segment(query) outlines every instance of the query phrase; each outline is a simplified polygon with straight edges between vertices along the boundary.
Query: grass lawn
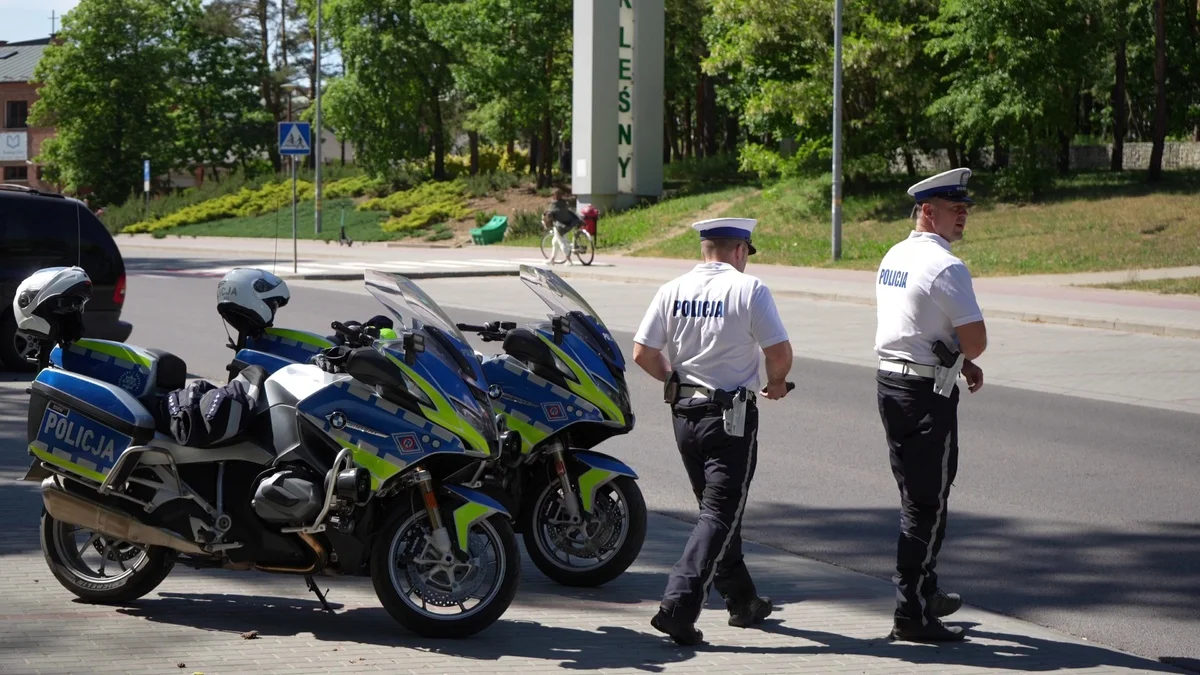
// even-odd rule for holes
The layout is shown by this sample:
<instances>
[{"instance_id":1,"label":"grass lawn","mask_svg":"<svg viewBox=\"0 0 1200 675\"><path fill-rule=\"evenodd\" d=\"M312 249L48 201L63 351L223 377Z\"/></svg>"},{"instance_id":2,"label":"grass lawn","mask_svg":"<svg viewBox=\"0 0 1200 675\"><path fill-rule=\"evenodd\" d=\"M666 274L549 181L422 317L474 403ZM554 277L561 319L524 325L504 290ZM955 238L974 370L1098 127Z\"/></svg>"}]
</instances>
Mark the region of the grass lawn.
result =
<instances>
[{"instance_id":1,"label":"grass lawn","mask_svg":"<svg viewBox=\"0 0 1200 675\"><path fill-rule=\"evenodd\" d=\"M1194 265L1200 264L1200 172L1167 172L1165 182L1151 190L1145 183L1144 173L1131 172L1115 175L1106 173L1084 174L1064 179L1039 202L1026 205L998 204L989 198L992 177L984 173L973 175L971 185L977 204L969 219L964 240L953 248L976 276L1073 272ZM890 246L906 237L912 226L908 218L913 203L905 192L912 180L904 177L865 187L847 186L843 208L842 261L831 261L828 179L787 180L770 186L719 215L753 217L760 221L755 233L756 262L873 270ZM686 232L635 250L635 255L695 258L699 254L694 233ZM663 222L687 215L675 210L671 218L641 217ZM610 220L600 221L602 233Z\"/></svg>"},{"instance_id":2,"label":"grass lawn","mask_svg":"<svg viewBox=\"0 0 1200 675\"><path fill-rule=\"evenodd\" d=\"M1095 285L1094 287L1124 290L1151 291L1166 294L1187 294L1200 295L1200 277L1186 277L1182 278L1147 280Z\"/></svg>"},{"instance_id":3,"label":"grass lawn","mask_svg":"<svg viewBox=\"0 0 1200 675\"><path fill-rule=\"evenodd\" d=\"M354 241L379 241L399 238L397 234L383 232L379 223L388 216L385 212L377 211L362 212L354 210L352 199L322 201L322 232L319 236L314 233L314 202L311 200L297 203L297 237L301 239L312 239L337 240L344 212L347 236ZM205 236L291 238L291 205L278 211L258 216L233 218L182 226L163 231L165 236Z\"/></svg>"}]
</instances>

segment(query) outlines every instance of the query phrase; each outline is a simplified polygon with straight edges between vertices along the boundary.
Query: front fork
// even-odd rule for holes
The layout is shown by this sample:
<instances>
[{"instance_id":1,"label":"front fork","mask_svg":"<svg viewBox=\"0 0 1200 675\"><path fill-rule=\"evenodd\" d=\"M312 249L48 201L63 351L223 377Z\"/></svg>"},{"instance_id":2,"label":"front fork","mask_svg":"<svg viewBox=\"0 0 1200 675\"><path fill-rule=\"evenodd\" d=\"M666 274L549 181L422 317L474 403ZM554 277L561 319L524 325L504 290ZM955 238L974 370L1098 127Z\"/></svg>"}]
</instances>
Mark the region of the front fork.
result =
<instances>
[{"instance_id":1,"label":"front fork","mask_svg":"<svg viewBox=\"0 0 1200 675\"><path fill-rule=\"evenodd\" d=\"M571 483L564 457L564 447L561 442L557 442L545 450L554 466L559 481L563 496L563 501L572 525L579 525L582 521L582 512L578 496Z\"/></svg>"},{"instance_id":2,"label":"front fork","mask_svg":"<svg viewBox=\"0 0 1200 675\"><path fill-rule=\"evenodd\" d=\"M419 468L415 473L414 478L420 490L429 519L432 533L432 542L445 563L451 563L454 559L449 531L444 522L439 507L432 480L431 474L425 468Z\"/></svg>"}]
</instances>

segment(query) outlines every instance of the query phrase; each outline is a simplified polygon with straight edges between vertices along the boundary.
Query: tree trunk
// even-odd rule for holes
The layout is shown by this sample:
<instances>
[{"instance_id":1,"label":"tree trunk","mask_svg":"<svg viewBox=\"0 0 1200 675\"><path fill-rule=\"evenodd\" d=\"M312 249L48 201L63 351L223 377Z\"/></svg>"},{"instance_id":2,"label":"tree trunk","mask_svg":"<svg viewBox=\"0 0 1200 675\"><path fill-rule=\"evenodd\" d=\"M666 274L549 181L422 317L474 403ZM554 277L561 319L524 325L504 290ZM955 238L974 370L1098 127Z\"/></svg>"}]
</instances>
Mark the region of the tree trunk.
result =
<instances>
[{"instance_id":1,"label":"tree trunk","mask_svg":"<svg viewBox=\"0 0 1200 675\"><path fill-rule=\"evenodd\" d=\"M1123 149L1125 137L1127 133L1128 116L1126 110L1126 94L1127 62L1126 58L1127 44L1124 25L1122 24L1115 54L1115 81L1112 97L1112 104L1114 120L1113 135L1113 146L1110 167L1112 171L1117 172L1123 171Z\"/></svg>"},{"instance_id":2,"label":"tree trunk","mask_svg":"<svg viewBox=\"0 0 1200 675\"><path fill-rule=\"evenodd\" d=\"M1200 23L1198 23L1198 10L1200 10L1200 0L1185 0L1188 26L1191 32L1194 37L1200 37Z\"/></svg>"},{"instance_id":3,"label":"tree trunk","mask_svg":"<svg viewBox=\"0 0 1200 675\"><path fill-rule=\"evenodd\" d=\"M1167 123L1166 98L1166 88L1165 5L1166 0L1155 0L1155 43L1156 47L1155 70L1156 98L1152 150L1148 178L1152 183L1161 179L1162 165Z\"/></svg>"},{"instance_id":4,"label":"tree trunk","mask_svg":"<svg viewBox=\"0 0 1200 675\"><path fill-rule=\"evenodd\" d=\"M916 175L916 171L913 153L910 148L905 148L903 152L907 174L911 177Z\"/></svg>"},{"instance_id":5,"label":"tree trunk","mask_svg":"<svg viewBox=\"0 0 1200 675\"><path fill-rule=\"evenodd\" d=\"M438 87L430 86L430 96L433 107L433 136L434 168L433 176L435 180L447 180L445 165L445 135L442 107L440 100L440 91Z\"/></svg>"},{"instance_id":6,"label":"tree trunk","mask_svg":"<svg viewBox=\"0 0 1200 675\"><path fill-rule=\"evenodd\" d=\"M715 85L712 77L706 75L702 77L704 86L705 122L704 130L705 134L705 148L706 156L714 156L718 153L717 122L717 111L715 89Z\"/></svg>"},{"instance_id":7,"label":"tree trunk","mask_svg":"<svg viewBox=\"0 0 1200 675\"><path fill-rule=\"evenodd\" d=\"M729 153L735 153L737 150L740 132L739 124L739 120L736 112L729 110L725 122L726 126L725 135L725 151Z\"/></svg>"},{"instance_id":8,"label":"tree trunk","mask_svg":"<svg viewBox=\"0 0 1200 675\"><path fill-rule=\"evenodd\" d=\"M553 151L554 145L552 137L552 122L550 106L548 100L543 112L542 129L542 138L541 169L539 173L538 182L539 187L548 187L552 184L553 168Z\"/></svg>"},{"instance_id":9,"label":"tree trunk","mask_svg":"<svg viewBox=\"0 0 1200 675\"><path fill-rule=\"evenodd\" d=\"M470 152L470 175L474 176L479 174L480 169L479 148L479 136L477 131L468 131L468 136Z\"/></svg>"},{"instance_id":10,"label":"tree trunk","mask_svg":"<svg viewBox=\"0 0 1200 675\"><path fill-rule=\"evenodd\" d=\"M529 134L529 158L528 171L536 176L538 171L540 155L539 140L536 132L530 129Z\"/></svg>"},{"instance_id":11,"label":"tree trunk","mask_svg":"<svg viewBox=\"0 0 1200 675\"><path fill-rule=\"evenodd\" d=\"M684 124L683 149L685 157L693 157L693 140L692 109L691 98L684 96L684 112L683 116Z\"/></svg>"},{"instance_id":12,"label":"tree trunk","mask_svg":"<svg viewBox=\"0 0 1200 675\"><path fill-rule=\"evenodd\" d=\"M1009 155L1007 149L999 137L993 137L993 166L997 169L1003 169L1008 167L1009 163Z\"/></svg>"},{"instance_id":13,"label":"tree trunk","mask_svg":"<svg viewBox=\"0 0 1200 675\"><path fill-rule=\"evenodd\" d=\"M1057 167L1059 175L1064 176L1068 175L1070 171L1070 149L1072 136L1065 130L1060 128L1058 132L1058 146Z\"/></svg>"},{"instance_id":14,"label":"tree trunk","mask_svg":"<svg viewBox=\"0 0 1200 675\"><path fill-rule=\"evenodd\" d=\"M693 146L697 157L703 156L704 148L704 142L705 114L706 111L704 91L703 75L701 73L697 78L696 82L695 101L695 125L693 128Z\"/></svg>"},{"instance_id":15,"label":"tree trunk","mask_svg":"<svg viewBox=\"0 0 1200 675\"><path fill-rule=\"evenodd\" d=\"M269 0L258 0L255 10L255 17L258 22L260 31L259 48L260 85L262 98L268 112L272 113L272 119L276 124L281 120L279 100L274 89L272 80L269 53L269 27L268 16ZM281 170L282 164L277 145L273 143L268 145L268 154L276 173Z\"/></svg>"}]
</instances>

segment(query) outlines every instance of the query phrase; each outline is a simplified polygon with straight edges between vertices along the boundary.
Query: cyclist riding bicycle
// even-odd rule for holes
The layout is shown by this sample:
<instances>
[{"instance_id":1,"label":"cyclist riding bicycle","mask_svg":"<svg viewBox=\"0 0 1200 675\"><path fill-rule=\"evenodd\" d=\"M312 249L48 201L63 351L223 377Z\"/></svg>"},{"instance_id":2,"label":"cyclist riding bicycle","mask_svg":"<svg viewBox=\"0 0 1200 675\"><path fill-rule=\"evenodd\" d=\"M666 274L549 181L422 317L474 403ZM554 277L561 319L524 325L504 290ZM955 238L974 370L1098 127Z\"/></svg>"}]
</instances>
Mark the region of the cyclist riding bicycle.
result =
<instances>
[{"instance_id":1,"label":"cyclist riding bicycle","mask_svg":"<svg viewBox=\"0 0 1200 675\"><path fill-rule=\"evenodd\" d=\"M568 265L574 265L570 258L571 250L566 240L566 235L574 229L583 225L583 221L571 208L568 201L569 191L563 187L558 187L554 193L554 199L543 215L543 223L548 228L553 226L553 251L550 259L551 264L558 264L558 257L560 250L565 260Z\"/></svg>"}]
</instances>

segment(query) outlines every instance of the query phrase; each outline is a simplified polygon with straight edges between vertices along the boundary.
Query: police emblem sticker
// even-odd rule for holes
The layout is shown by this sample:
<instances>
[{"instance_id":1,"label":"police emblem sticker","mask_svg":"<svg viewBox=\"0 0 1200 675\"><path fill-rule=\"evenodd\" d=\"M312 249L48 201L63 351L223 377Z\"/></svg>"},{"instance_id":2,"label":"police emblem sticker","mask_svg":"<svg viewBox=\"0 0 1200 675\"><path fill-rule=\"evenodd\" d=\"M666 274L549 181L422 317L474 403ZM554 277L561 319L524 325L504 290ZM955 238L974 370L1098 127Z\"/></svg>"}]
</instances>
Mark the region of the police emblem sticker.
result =
<instances>
[{"instance_id":1,"label":"police emblem sticker","mask_svg":"<svg viewBox=\"0 0 1200 675\"><path fill-rule=\"evenodd\" d=\"M566 420L568 417L561 403L546 403L541 406L547 419L551 421L559 421Z\"/></svg>"},{"instance_id":2,"label":"police emblem sticker","mask_svg":"<svg viewBox=\"0 0 1200 675\"><path fill-rule=\"evenodd\" d=\"M124 390L136 395L141 394L145 385L142 375L137 370L127 372L120 377L117 385Z\"/></svg>"},{"instance_id":3,"label":"police emblem sticker","mask_svg":"<svg viewBox=\"0 0 1200 675\"><path fill-rule=\"evenodd\" d=\"M419 439L415 433L407 432L409 433L401 433L393 434L392 438L401 454L411 454L423 452L423 448Z\"/></svg>"}]
</instances>

